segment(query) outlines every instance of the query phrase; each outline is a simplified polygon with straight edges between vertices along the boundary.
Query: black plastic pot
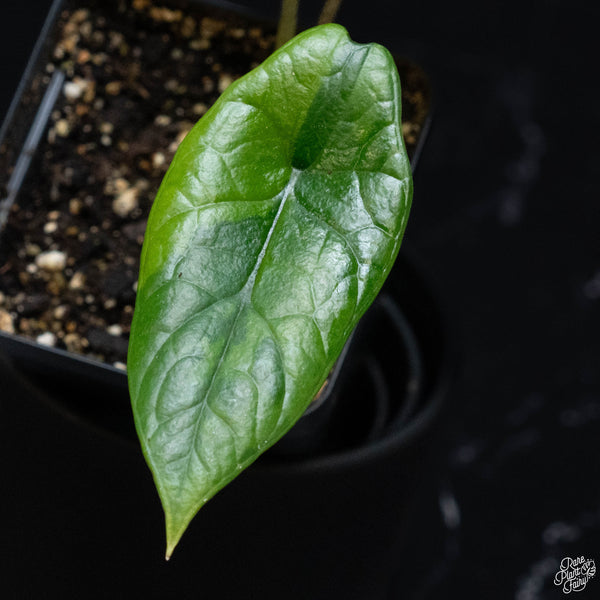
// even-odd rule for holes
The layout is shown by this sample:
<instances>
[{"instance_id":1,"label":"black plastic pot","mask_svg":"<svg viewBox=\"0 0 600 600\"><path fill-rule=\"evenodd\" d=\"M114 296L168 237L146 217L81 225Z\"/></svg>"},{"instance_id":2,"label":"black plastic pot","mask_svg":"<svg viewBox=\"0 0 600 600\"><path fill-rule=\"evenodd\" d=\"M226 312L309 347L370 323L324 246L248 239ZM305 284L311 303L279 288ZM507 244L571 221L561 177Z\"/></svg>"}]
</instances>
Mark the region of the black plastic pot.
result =
<instances>
[{"instance_id":1,"label":"black plastic pot","mask_svg":"<svg viewBox=\"0 0 600 600\"><path fill-rule=\"evenodd\" d=\"M40 386L66 408L118 433L125 433L119 423L125 421L129 413L126 373L114 366L55 348L38 344L30 339L0 331L0 351L9 357L13 364L34 383ZM54 0L45 24L11 106L0 130L0 173L10 173L10 177L0 177L4 184L0 189L0 237L11 206L19 196L29 168L48 126L49 117L61 92L65 77L59 68L50 76L44 68L57 37L56 24L63 7L75 4L66 0ZM257 19L248 8L219 0L210 0L204 4L229 9ZM413 170L416 164L426 137L430 118L426 119L412 157ZM333 386L328 384L322 393L321 404L325 405ZM336 379L340 366L340 362L331 374L329 384ZM186 5L183 0L172 0L176 6ZM82 396L86 401L82 407Z\"/></svg>"},{"instance_id":2,"label":"black plastic pot","mask_svg":"<svg viewBox=\"0 0 600 600\"><path fill-rule=\"evenodd\" d=\"M403 252L379 297L359 325L332 377L326 393L306 414L287 436L204 508L179 546L167 578L153 573L122 593L127 596L168 597L216 596L227 598L376 600L387 597L396 549L420 486L430 471L430 440L440 410L448 375L445 327L438 305L414 260ZM0 351L41 397L82 423L132 441L126 452L138 452L124 373L113 367L0 332ZM1 134L23 144L23 152L12 155L14 169L7 196L15 198L62 81L54 79L44 91L36 79L48 42L40 40ZM22 94L31 93L31 85L42 103L34 109L23 110ZM42 35L48 35L63 2L56 0ZM201 586L194 574L201 568ZM106 444L121 443L106 436Z\"/></svg>"}]
</instances>

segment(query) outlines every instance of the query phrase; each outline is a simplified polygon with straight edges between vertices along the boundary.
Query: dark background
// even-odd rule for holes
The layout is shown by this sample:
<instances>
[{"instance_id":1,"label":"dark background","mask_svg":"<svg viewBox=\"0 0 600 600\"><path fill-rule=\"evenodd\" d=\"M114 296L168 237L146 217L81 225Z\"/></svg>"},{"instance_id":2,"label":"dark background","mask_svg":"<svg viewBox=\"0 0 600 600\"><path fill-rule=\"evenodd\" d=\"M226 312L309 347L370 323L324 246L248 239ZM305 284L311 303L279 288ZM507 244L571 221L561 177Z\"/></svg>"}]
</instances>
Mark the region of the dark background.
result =
<instances>
[{"instance_id":1,"label":"dark background","mask_svg":"<svg viewBox=\"0 0 600 600\"><path fill-rule=\"evenodd\" d=\"M431 76L435 91L434 122L415 177L414 207L406 238L433 276L446 312L450 315L458 368L447 401L443 431L436 443L443 460L438 472L422 474L433 483L413 522L410 546L398 559L394 598L475 598L529 600L563 597L551 581L562 557L582 555L600 561L600 374L600 276L598 146L600 115L596 38L600 14L598 3L566 0L486 2L347 2L338 18L358 41L378 41L419 61ZM128 526L141 528L136 508L151 495L152 483L137 454L125 460L123 447L64 419L22 389L3 384L0 393L0 467L2 474L0 567L13 583L23 577L23 588L9 586L9 597L28 597L27 577L48 581L48 597L68 587L72 563L79 569L86 559L59 545L61 535L78 538L77 552L88 552L126 543ZM5 113L50 2L7 0L0 10L0 116ZM77 534L103 512L115 511L114 527L92 528L92 535ZM599 597L600 580L598 575L578 597ZM45 556L59 552L65 571L48 568ZM255 2L259 11L273 12L274 2ZM130 550L116 550L114 561L126 561ZM307 2L304 17L310 20L313 3ZM157 500L151 510L161 519Z\"/></svg>"}]
</instances>

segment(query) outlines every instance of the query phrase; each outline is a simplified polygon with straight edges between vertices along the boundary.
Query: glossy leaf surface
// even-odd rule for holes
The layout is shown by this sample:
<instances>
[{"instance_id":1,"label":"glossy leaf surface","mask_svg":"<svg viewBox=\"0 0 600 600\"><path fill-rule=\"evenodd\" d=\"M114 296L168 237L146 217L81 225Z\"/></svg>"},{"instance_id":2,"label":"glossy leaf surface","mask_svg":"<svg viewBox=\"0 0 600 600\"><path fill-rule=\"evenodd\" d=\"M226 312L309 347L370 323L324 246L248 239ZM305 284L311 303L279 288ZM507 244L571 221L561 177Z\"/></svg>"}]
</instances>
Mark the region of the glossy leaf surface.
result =
<instances>
[{"instance_id":1,"label":"glossy leaf surface","mask_svg":"<svg viewBox=\"0 0 600 600\"><path fill-rule=\"evenodd\" d=\"M294 425L318 391L361 315L374 299L394 261L406 223L412 192L410 168L401 136L399 81L392 58L382 46L354 44L340 25L323 25L297 36L251 73L231 85L183 141L157 195L146 231L128 361L131 398L139 437L166 513L168 556L198 509Z\"/></svg>"}]
</instances>

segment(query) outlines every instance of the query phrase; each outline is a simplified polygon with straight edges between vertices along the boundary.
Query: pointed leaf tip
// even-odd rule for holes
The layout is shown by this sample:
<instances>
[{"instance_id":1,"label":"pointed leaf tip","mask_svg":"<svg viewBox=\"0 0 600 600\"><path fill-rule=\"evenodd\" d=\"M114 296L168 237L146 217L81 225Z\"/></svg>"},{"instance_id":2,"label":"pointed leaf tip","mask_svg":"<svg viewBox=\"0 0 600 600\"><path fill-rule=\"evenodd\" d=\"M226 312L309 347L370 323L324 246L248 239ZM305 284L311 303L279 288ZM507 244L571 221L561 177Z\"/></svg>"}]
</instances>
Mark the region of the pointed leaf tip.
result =
<instances>
[{"instance_id":1,"label":"pointed leaf tip","mask_svg":"<svg viewBox=\"0 0 600 600\"><path fill-rule=\"evenodd\" d=\"M167 516L166 523L166 547L165 560L169 561L189 523L189 520L185 522L185 525L177 527Z\"/></svg>"},{"instance_id":2,"label":"pointed leaf tip","mask_svg":"<svg viewBox=\"0 0 600 600\"><path fill-rule=\"evenodd\" d=\"M169 561L172 556L181 536L174 540L170 539L168 535L167 540L165 556L165 561Z\"/></svg>"}]
</instances>

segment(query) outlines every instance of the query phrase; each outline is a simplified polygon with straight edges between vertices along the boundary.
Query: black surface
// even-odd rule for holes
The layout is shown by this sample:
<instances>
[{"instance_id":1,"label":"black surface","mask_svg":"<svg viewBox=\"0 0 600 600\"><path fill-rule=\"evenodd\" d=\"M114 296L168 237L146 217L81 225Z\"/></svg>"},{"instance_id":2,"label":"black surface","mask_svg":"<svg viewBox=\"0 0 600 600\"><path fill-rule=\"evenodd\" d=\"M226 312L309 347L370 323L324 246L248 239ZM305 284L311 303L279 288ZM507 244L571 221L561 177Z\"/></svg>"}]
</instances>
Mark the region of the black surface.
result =
<instances>
[{"instance_id":1,"label":"black surface","mask_svg":"<svg viewBox=\"0 0 600 600\"><path fill-rule=\"evenodd\" d=\"M582 555L600 561L600 499L599 474L600 392L599 380L600 268L597 136L600 114L596 93L595 37L600 10L593 2L424 2L406 6L380 0L366 4L347 0L339 21L350 24L359 15L360 31L351 27L352 36L362 41L375 39L420 60L432 75L436 91L435 121L415 179L414 209L406 238L435 275L444 302L453 319L460 370L448 399L445 428L434 444L447 457L439 472L421 474L426 492L396 552L394 598L555 599L564 595L551 583L561 557ZM4 380L0 404L0 449L3 489L0 501L4 552L0 569L10 598L32 597L35 581L47 582L47 597L123 597L129 579L176 576L162 564L161 512L140 455L131 447L73 425L19 387ZM8 2L8 17L0 19L1 108L6 107L40 23L40 2ZM122 566L142 550L151 557L143 572L128 573ZM140 549L131 531L147 531L155 546ZM598 598L600 582L598 575L578 597ZM110 596L98 581L110 581L115 589ZM247 598L262 597L249 583ZM189 534L202 535L199 524Z\"/></svg>"}]
</instances>

